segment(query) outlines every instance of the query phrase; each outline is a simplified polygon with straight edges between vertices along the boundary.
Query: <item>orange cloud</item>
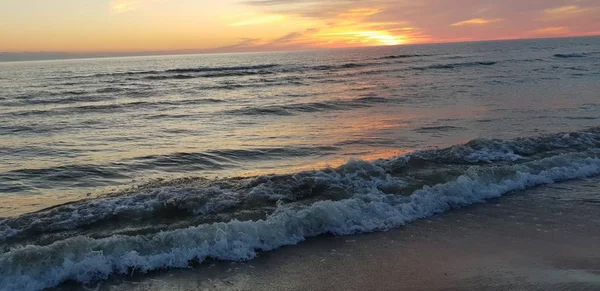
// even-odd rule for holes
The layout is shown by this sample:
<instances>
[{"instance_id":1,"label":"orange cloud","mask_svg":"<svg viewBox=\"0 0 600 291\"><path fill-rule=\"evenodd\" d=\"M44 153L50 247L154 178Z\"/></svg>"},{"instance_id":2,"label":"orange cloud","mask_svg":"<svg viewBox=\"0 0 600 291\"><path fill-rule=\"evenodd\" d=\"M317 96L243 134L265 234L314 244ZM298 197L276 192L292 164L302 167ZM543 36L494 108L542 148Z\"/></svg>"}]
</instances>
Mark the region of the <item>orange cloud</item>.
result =
<instances>
[{"instance_id":1,"label":"orange cloud","mask_svg":"<svg viewBox=\"0 0 600 291\"><path fill-rule=\"evenodd\" d=\"M269 15L263 15L257 16L247 19L235 22L229 25L234 27L239 26L243 26L258 25L272 23L281 21L285 19L285 16L281 15L273 14Z\"/></svg>"},{"instance_id":2,"label":"orange cloud","mask_svg":"<svg viewBox=\"0 0 600 291\"><path fill-rule=\"evenodd\" d=\"M227 47L215 48L219 50L252 50L256 51L263 50L282 50L290 48L296 49L301 48L322 48L368 46L393 45L420 42L430 40L428 36L422 34L421 30L403 21L376 21L372 18L385 11L382 7L358 7L343 9L337 8L333 10L326 10L317 14L308 13L300 14L294 11L287 12L279 10L267 11L263 14L254 14L250 18L230 24L230 26L242 26L255 25L283 21L282 25L289 23L303 23L308 29L294 31L274 39L243 39L238 43Z\"/></svg>"},{"instance_id":3,"label":"orange cloud","mask_svg":"<svg viewBox=\"0 0 600 291\"><path fill-rule=\"evenodd\" d=\"M474 26L485 25L498 22L503 21L503 19L493 19L477 18L473 18L475 19L471 19L451 24L450 26L456 27L461 26Z\"/></svg>"},{"instance_id":4,"label":"orange cloud","mask_svg":"<svg viewBox=\"0 0 600 291\"><path fill-rule=\"evenodd\" d=\"M578 16L585 13L591 12L599 9L596 7L591 7L585 8L575 5L569 5L565 6L547 9L543 10L543 15L541 19L543 21L549 21L562 19L566 19Z\"/></svg>"},{"instance_id":5,"label":"orange cloud","mask_svg":"<svg viewBox=\"0 0 600 291\"><path fill-rule=\"evenodd\" d=\"M548 27L546 28L537 29L530 32L533 33L531 34L538 35L546 36L561 35L565 35L570 33L571 32L569 28L565 27Z\"/></svg>"},{"instance_id":6,"label":"orange cloud","mask_svg":"<svg viewBox=\"0 0 600 291\"><path fill-rule=\"evenodd\" d=\"M338 17L344 19L362 19L369 16L377 14L383 11L381 10L383 9L375 8L354 8L339 14Z\"/></svg>"},{"instance_id":7,"label":"orange cloud","mask_svg":"<svg viewBox=\"0 0 600 291\"><path fill-rule=\"evenodd\" d=\"M356 23L349 25L339 25L339 23L332 22L328 25L292 32L278 38L270 39L242 38L238 43L228 46L215 48L207 51L235 52L250 51L265 51L295 49L312 48L360 47L365 46L374 46L397 45L431 41L430 37L424 34L417 28L407 26L403 26L399 23Z\"/></svg>"}]
</instances>

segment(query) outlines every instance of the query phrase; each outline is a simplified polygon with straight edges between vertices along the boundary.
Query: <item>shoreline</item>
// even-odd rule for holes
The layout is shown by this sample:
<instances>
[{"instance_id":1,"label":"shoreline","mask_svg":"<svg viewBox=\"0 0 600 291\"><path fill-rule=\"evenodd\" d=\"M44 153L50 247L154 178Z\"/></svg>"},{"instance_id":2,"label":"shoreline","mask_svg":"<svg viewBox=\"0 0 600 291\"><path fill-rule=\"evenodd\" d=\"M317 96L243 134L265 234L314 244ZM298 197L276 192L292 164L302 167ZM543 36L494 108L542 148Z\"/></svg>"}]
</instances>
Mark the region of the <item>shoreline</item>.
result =
<instances>
[{"instance_id":1,"label":"shoreline","mask_svg":"<svg viewBox=\"0 0 600 291\"><path fill-rule=\"evenodd\" d=\"M600 217L596 214L600 203L600 177L538 187L510 194L502 198L429 217L386 232L341 236L321 236L309 239L299 244L260 254L258 258L247 262L229 262L219 261L207 262L189 269L169 270L135 275L131 277L113 277L94 286L81 287L77 290L89 288L100 290L363 290L599 290L600 282ZM65 284L52 290L72 290L77 284Z\"/></svg>"}]
</instances>

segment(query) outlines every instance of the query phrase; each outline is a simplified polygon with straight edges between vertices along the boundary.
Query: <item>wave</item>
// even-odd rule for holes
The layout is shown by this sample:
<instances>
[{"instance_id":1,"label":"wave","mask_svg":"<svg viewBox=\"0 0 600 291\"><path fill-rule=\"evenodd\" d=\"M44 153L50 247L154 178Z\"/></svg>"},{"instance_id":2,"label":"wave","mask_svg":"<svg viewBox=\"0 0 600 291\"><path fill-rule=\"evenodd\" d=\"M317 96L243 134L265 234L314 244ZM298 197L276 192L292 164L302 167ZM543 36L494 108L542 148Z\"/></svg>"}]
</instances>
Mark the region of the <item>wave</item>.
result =
<instances>
[{"instance_id":1,"label":"wave","mask_svg":"<svg viewBox=\"0 0 600 291\"><path fill-rule=\"evenodd\" d=\"M218 72L208 73L192 75L188 74L164 75L154 75L146 77L143 79L152 80L165 80L174 79L179 80L199 78L211 78L234 77L250 76L259 75L268 75L273 74L273 72L267 71L222 71Z\"/></svg>"},{"instance_id":2,"label":"wave","mask_svg":"<svg viewBox=\"0 0 600 291\"><path fill-rule=\"evenodd\" d=\"M14 106L33 105L57 105L70 104L84 102L104 102L116 99L115 97L92 95L78 95L70 97L68 93L62 94L56 94L56 96L60 96L60 98L46 99L45 96L40 96L35 99L30 99L22 100Z\"/></svg>"},{"instance_id":3,"label":"wave","mask_svg":"<svg viewBox=\"0 0 600 291\"><path fill-rule=\"evenodd\" d=\"M6 135L37 134L45 134L52 133L60 129L59 127L56 127L44 125L29 126L19 125L0 125L0 135Z\"/></svg>"},{"instance_id":4,"label":"wave","mask_svg":"<svg viewBox=\"0 0 600 291\"><path fill-rule=\"evenodd\" d=\"M371 66L377 65L381 65L380 63L358 62L354 62L350 63L346 63L339 65L322 65L303 67L307 69L315 71L332 71L348 69L353 69ZM290 71L294 71L292 68Z\"/></svg>"},{"instance_id":5,"label":"wave","mask_svg":"<svg viewBox=\"0 0 600 291\"><path fill-rule=\"evenodd\" d=\"M226 100L213 98L202 98L200 99L166 100L164 101L136 101L123 103L105 104L95 104L68 106L51 109L42 109L22 110L10 112L6 115L15 116L38 116L42 115L55 116L75 114L100 113L106 113L110 114L127 110L138 110L141 108L155 108L165 106L179 106L198 105L227 102ZM40 101L40 104L67 104L76 103L80 101L91 102L89 103L101 101L105 102L115 98L110 98L100 97L96 98L92 97L85 97L80 100L73 98L66 98L53 103L48 101ZM31 101L27 103L33 104Z\"/></svg>"},{"instance_id":6,"label":"wave","mask_svg":"<svg viewBox=\"0 0 600 291\"><path fill-rule=\"evenodd\" d=\"M527 160L528 157L544 157L553 154L554 151L569 150L578 152L600 147L600 128L593 128L589 130L577 132L519 138L508 140L501 140L480 138L470 141L466 144L454 146L443 150L437 149L425 150L417 152L412 155L416 158L443 164L486 163L491 163L499 161L507 161L512 162L520 160Z\"/></svg>"},{"instance_id":7,"label":"wave","mask_svg":"<svg viewBox=\"0 0 600 291\"><path fill-rule=\"evenodd\" d=\"M94 93L104 93L99 90L97 92L83 91L73 91L55 90L53 91L41 91L34 93L15 95L12 102L3 102L2 105L5 106L17 107L25 105L43 105L66 104L82 102L98 102L116 99L112 96L100 95Z\"/></svg>"},{"instance_id":8,"label":"wave","mask_svg":"<svg viewBox=\"0 0 600 291\"><path fill-rule=\"evenodd\" d=\"M398 55L391 55L379 58L376 59L403 59L410 58L423 57L430 56L432 55L420 54L402 54Z\"/></svg>"},{"instance_id":9,"label":"wave","mask_svg":"<svg viewBox=\"0 0 600 291\"><path fill-rule=\"evenodd\" d=\"M264 65L259 65L243 66L221 67L206 67L194 68L172 69L163 71L169 73L195 73L204 72L227 71L233 71L252 70L256 70L274 68L280 65L274 64L268 64Z\"/></svg>"},{"instance_id":10,"label":"wave","mask_svg":"<svg viewBox=\"0 0 600 291\"><path fill-rule=\"evenodd\" d=\"M124 89L113 87L104 87L106 88L97 89L96 92L99 93L116 93L124 91Z\"/></svg>"},{"instance_id":11,"label":"wave","mask_svg":"<svg viewBox=\"0 0 600 291\"><path fill-rule=\"evenodd\" d=\"M351 160L340 167L289 174L215 180L203 179L184 179L152 184L113 196L76 202L0 222L4 240L11 236L17 237L26 230L13 227L19 219L23 227L33 221L43 235L25 245L17 242L0 254L0 290L34 290L55 286L69 280L85 282L106 278L113 274L129 274L167 268L187 267L191 261L201 262L209 258L225 260L246 260L254 258L258 251L267 251L300 242L307 238L328 233L339 235L385 230L445 211L499 197L507 193L530 187L600 174L600 127L584 131L506 140L479 139L445 149L431 149L389 159L370 162ZM53 236L54 240L44 244L43 240ZM79 229L71 232L60 232L65 229ZM145 220L145 227L135 224Z\"/></svg>"},{"instance_id":12,"label":"wave","mask_svg":"<svg viewBox=\"0 0 600 291\"><path fill-rule=\"evenodd\" d=\"M146 71L135 71L105 74L97 74L90 77L121 76L129 76L131 80L136 80L140 78L148 80L181 80L199 78L211 78L234 77L261 75L268 75L278 73L297 73L300 71L336 71L350 69L355 69L383 64L379 63L358 62L352 62L343 64L329 65L303 66L289 65L291 66L283 66L276 64L257 65L249 66L221 67L180 68L158 71L154 70Z\"/></svg>"},{"instance_id":13,"label":"wave","mask_svg":"<svg viewBox=\"0 0 600 291\"><path fill-rule=\"evenodd\" d=\"M7 113L7 115L12 116L34 116L45 115L52 116L57 115L74 114L97 113L114 113L122 109L122 105L116 104L100 104L96 105L85 105L69 107L65 107L53 109L39 109L16 111Z\"/></svg>"},{"instance_id":14,"label":"wave","mask_svg":"<svg viewBox=\"0 0 600 291\"><path fill-rule=\"evenodd\" d=\"M130 179L134 173L145 170L172 172L210 170L217 170L231 168L245 162L314 156L320 156L335 151L335 147L316 146L318 147L286 147L212 150L201 152L185 152L162 155L153 155L138 157L111 163L101 164L74 164L43 168L21 169L0 173L0 187L7 187L3 191L8 192L21 191L18 189L34 189L36 185L42 188L51 181L55 185L67 187L75 186L112 186L121 185ZM41 149L34 152L49 155L65 155L69 152L62 152L50 149ZM0 243L3 239L4 235L0 225ZM33 226L26 229L36 229L35 224L29 221ZM4 150L0 147L0 153Z\"/></svg>"},{"instance_id":15,"label":"wave","mask_svg":"<svg viewBox=\"0 0 600 291\"><path fill-rule=\"evenodd\" d=\"M480 62L463 62L459 63L443 64L438 64L426 66L418 67L413 67L412 69L418 70L439 69L452 69L464 67L471 67L488 66L492 66L497 64L499 62L491 61L482 61Z\"/></svg>"},{"instance_id":16,"label":"wave","mask_svg":"<svg viewBox=\"0 0 600 291\"><path fill-rule=\"evenodd\" d=\"M318 102L300 103L281 105L266 106L260 107L247 107L225 111L225 114L242 115L280 115L284 116L289 115L293 115L299 112L317 112L339 110L349 110L357 108L369 107L374 103L382 103L389 102L389 99L378 97L362 97L357 99L329 101Z\"/></svg>"},{"instance_id":17,"label":"wave","mask_svg":"<svg viewBox=\"0 0 600 291\"><path fill-rule=\"evenodd\" d=\"M567 152L583 152L590 148L600 148L600 127L586 131L551 135L520 138L509 140L478 139L462 144L443 149L430 149L417 151L405 156L400 156L394 159L377 161L376 165L384 165L387 172L392 173L419 170L429 162L433 168L444 170L439 166L449 166L453 169L459 169L461 165L482 165L500 162L528 161L552 155L554 151ZM119 166L151 168L188 167L234 164L243 161L313 156L318 156L339 150L335 147L320 146L316 147L298 147L213 150L195 153L180 153L139 157L109 165L77 165L17 171L23 175L53 175L52 180L71 179L77 175L91 179L89 175L97 177L108 175L112 177ZM65 215L75 208L73 204L64 209L56 208L63 218L53 216L57 212L47 213L43 211L32 215L27 215L14 219L10 218L2 221L2 225L7 229L0 228L0 241L10 237L5 230L10 229L28 233L51 230L60 230L60 228L44 227L53 223L59 225L68 224ZM232 178L233 183L248 182L252 187L257 186L247 180ZM290 176L274 176L273 180L287 180ZM281 185L271 181L270 185L281 191ZM269 180L271 176L257 178L257 180ZM307 172L299 175L312 175L316 173ZM83 213L83 209L76 209L78 214ZM40 226L34 221L45 221ZM88 207L87 203L82 203L82 207ZM94 203L102 201L94 199ZM110 213L108 210L100 213Z\"/></svg>"},{"instance_id":18,"label":"wave","mask_svg":"<svg viewBox=\"0 0 600 291\"><path fill-rule=\"evenodd\" d=\"M260 65L236 66L212 67L184 68L179 68L163 70L132 71L113 73L104 73L87 76L78 76L84 78L92 77L123 76L153 75L156 75L155 78L165 77L165 75L169 75L175 79L179 78L183 79L192 77L193 76L188 74L201 73L210 73L244 71L251 71L271 69L280 66L277 64L264 64Z\"/></svg>"},{"instance_id":19,"label":"wave","mask_svg":"<svg viewBox=\"0 0 600 291\"><path fill-rule=\"evenodd\" d=\"M177 153L165 155L155 155L140 157L132 159L133 164L129 167L142 168L159 169L174 168L188 170L193 170L204 169L208 166L212 169L216 169L237 164L246 161L261 160L283 158L304 157L314 155L321 155L325 152L330 152L337 149L333 147L274 147L271 148L233 149L211 150L197 153Z\"/></svg>"},{"instance_id":20,"label":"wave","mask_svg":"<svg viewBox=\"0 0 600 291\"><path fill-rule=\"evenodd\" d=\"M558 58L582 58L587 56L587 54L585 53L561 53L557 54L554 54L553 57Z\"/></svg>"},{"instance_id":21,"label":"wave","mask_svg":"<svg viewBox=\"0 0 600 291\"><path fill-rule=\"evenodd\" d=\"M564 118L566 119L573 120L595 120L600 119L600 117L594 116L568 116ZM550 118L556 118L554 116Z\"/></svg>"},{"instance_id":22,"label":"wave","mask_svg":"<svg viewBox=\"0 0 600 291\"><path fill-rule=\"evenodd\" d=\"M173 79L180 80L187 79L191 79L200 77L201 76L197 76L187 75L178 74L176 75L154 75L146 77L143 79L152 80L164 80Z\"/></svg>"},{"instance_id":23,"label":"wave","mask_svg":"<svg viewBox=\"0 0 600 291\"><path fill-rule=\"evenodd\" d=\"M434 132L438 131L443 132L454 130L459 130L464 128L452 126L424 126L416 129L415 130L415 131L420 132Z\"/></svg>"}]
</instances>

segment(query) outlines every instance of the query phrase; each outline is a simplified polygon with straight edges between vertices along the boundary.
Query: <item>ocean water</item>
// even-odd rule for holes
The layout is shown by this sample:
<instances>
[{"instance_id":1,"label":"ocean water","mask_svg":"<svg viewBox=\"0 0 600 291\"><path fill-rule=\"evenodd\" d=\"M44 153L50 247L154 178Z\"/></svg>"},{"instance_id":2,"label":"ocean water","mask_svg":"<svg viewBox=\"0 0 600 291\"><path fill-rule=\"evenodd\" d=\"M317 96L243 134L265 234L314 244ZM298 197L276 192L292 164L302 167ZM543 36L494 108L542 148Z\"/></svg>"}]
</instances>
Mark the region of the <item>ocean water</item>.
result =
<instances>
[{"instance_id":1,"label":"ocean water","mask_svg":"<svg viewBox=\"0 0 600 291\"><path fill-rule=\"evenodd\" d=\"M207 259L244 260L255 257L257 251L268 251L328 232L338 235L385 230L450 209L480 202L528 187L600 175L600 37L404 46L297 52L172 56L8 63L0 63L0 290L35 290L55 286L69 280L91 282L112 275L179 267Z\"/></svg>"}]
</instances>

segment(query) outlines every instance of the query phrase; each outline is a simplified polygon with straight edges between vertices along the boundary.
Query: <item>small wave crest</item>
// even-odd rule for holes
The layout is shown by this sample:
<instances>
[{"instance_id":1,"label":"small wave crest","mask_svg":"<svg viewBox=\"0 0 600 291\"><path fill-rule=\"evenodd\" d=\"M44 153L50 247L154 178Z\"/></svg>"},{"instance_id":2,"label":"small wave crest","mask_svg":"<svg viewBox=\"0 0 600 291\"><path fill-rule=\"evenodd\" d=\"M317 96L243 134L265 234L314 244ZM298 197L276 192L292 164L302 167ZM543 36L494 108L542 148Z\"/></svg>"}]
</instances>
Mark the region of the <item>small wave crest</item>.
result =
<instances>
[{"instance_id":1,"label":"small wave crest","mask_svg":"<svg viewBox=\"0 0 600 291\"><path fill-rule=\"evenodd\" d=\"M418 132L422 132L424 133L431 132L443 132L462 129L461 127L449 126L424 126L419 128L418 128L414 131Z\"/></svg>"},{"instance_id":2,"label":"small wave crest","mask_svg":"<svg viewBox=\"0 0 600 291\"><path fill-rule=\"evenodd\" d=\"M171 79L188 79L198 77L197 74L202 73L204 77L235 76L242 76L242 72L249 73L253 71L257 73L256 71L271 69L280 66L277 64L264 64L260 65L236 66L210 67L186 68L180 68L158 71L154 70L144 71L131 71L115 73L107 73L92 75L91 77L123 76L131 76L133 77L143 75L150 75L146 79L154 80Z\"/></svg>"},{"instance_id":3,"label":"small wave crest","mask_svg":"<svg viewBox=\"0 0 600 291\"><path fill-rule=\"evenodd\" d=\"M557 54L552 55L556 58L583 58L587 56L587 54L585 53L561 53Z\"/></svg>"},{"instance_id":4,"label":"small wave crest","mask_svg":"<svg viewBox=\"0 0 600 291\"><path fill-rule=\"evenodd\" d=\"M6 115L23 117L30 116L56 116L76 114L76 115L92 113L99 114L99 113L110 114L117 112L121 112L129 110L138 110L141 108L159 108L163 106L185 106L218 103L226 102L226 100L213 98L184 99L178 100L152 101L138 101L118 103L102 104L101 103L82 105L78 105L74 98L67 98L53 104L75 104L72 106L66 106L53 109L28 109L10 112ZM95 101L108 101L116 99L114 98L101 98L95 99L90 97L86 97L81 99L88 102ZM47 100L41 102L50 103Z\"/></svg>"},{"instance_id":5,"label":"small wave crest","mask_svg":"<svg viewBox=\"0 0 600 291\"><path fill-rule=\"evenodd\" d=\"M268 64L264 65L241 66L225 67L206 67L194 68L172 69L164 71L170 73L194 73L205 72L228 71L236 71L253 70L266 69L273 68L279 66L276 64Z\"/></svg>"},{"instance_id":6,"label":"small wave crest","mask_svg":"<svg viewBox=\"0 0 600 291\"><path fill-rule=\"evenodd\" d=\"M74 164L42 168L21 169L0 173L0 188L7 193L11 192L35 189L37 187L43 188L45 184L51 181L55 185L68 188L74 185L78 187L88 187L112 185L113 186L122 185L136 173L143 170L149 170L171 172L210 170L218 170L230 168L252 161L260 161L278 159L287 159L312 156L320 156L335 151L335 147L318 146L314 147L285 147L207 150L202 152L182 152L163 155L151 155L138 157L105 164ZM47 154L64 155L65 153L42 149L46 152L37 149L36 154ZM29 221L31 227L27 229L36 229L35 223ZM0 227L0 243L3 239L2 227Z\"/></svg>"},{"instance_id":7,"label":"small wave crest","mask_svg":"<svg viewBox=\"0 0 600 291\"><path fill-rule=\"evenodd\" d=\"M402 59L413 58L430 56L431 55L421 54L400 54L398 55L391 55L379 58L377 59Z\"/></svg>"},{"instance_id":8,"label":"small wave crest","mask_svg":"<svg viewBox=\"0 0 600 291\"><path fill-rule=\"evenodd\" d=\"M439 69L453 69L465 67L470 67L491 66L495 65L499 62L491 61L482 61L480 62L463 62L459 63L443 64L438 64L420 67L413 67L413 69L418 70Z\"/></svg>"},{"instance_id":9,"label":"small wave crest","mask_svg":"<svg viewBox=\"0 0 600 291\"><path fill-rule=\"evenodd\" d=\"M349 110L357 108L368 107L375 103L382 103L389 102L389 100L385 98L369 96L370 97L363 97L355 99L347 100L326 101L320 102L301 103L256 107L246 107L238 109L228 110L225 114L244 115L293 115L300 112L317 112L339 110Z\"/></svg>"}]
</instances>

